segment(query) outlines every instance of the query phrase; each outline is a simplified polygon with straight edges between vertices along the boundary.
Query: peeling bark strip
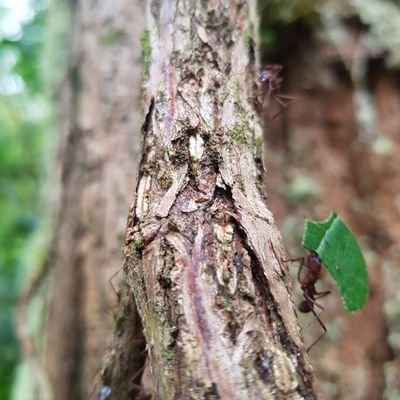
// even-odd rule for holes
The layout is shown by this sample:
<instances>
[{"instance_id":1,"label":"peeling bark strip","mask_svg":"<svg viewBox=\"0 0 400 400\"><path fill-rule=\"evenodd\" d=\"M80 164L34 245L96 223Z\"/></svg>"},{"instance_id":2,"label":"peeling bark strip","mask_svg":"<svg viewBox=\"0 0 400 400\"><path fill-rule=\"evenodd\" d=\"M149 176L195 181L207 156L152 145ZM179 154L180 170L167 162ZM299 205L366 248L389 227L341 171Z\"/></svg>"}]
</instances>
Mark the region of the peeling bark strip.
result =
<instances>
[{"instance_id":1,"label":"peeling bark strip","mask_svg":"<svg viewBox=\"0 0 400 400\"><path fill-rule=\"evenodd\" d=\"M159 399L314 399L312 371L305 353L288 287L287 271L276 257L283 255L279 233L275 228L272 215L265 205L255 160L260 150L261 130L251 104L254 76L254 54L253 39L256 23L251 21L250 13L255 6L245 1L221 1L166 0L148 2L152 59L147 90L150 106L145 131L136 202L131 211L128 223L125 269L126 277L134 293L143 322L155 379L155 390Z\"/></svg>"}]
</instances>

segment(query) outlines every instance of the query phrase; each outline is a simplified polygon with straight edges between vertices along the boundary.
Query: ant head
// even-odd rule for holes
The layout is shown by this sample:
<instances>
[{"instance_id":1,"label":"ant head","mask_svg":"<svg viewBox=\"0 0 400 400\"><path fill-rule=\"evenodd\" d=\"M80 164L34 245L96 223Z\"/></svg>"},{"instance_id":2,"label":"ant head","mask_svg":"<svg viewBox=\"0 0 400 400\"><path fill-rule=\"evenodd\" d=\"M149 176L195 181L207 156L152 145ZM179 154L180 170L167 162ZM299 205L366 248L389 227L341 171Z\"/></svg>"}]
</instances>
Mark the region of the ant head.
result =
<instances>
[{"instance_id":1,"label":"ant head","mask_svg":"<svg viewBox=\"0 0 400 400\"><path fill-rule=\"evenodd\" d=\"M308 302L305 300L303 300L298 306L298 310L302 313L308 313L312 311L312 305Z\"/></svg>"},{"instance_id":2,"label":"ant head","mask_svg":"<svg viewBox=\"0 0 400 400\"><path fill-rule=\"evenodd\" d=\"M308 257L308 266L312 268L312 267L316 267L316 268L320 267L322 263L321 259L318 254L314 251L311 251Z\"/></svg>"},{"instance_id":3,"label":"ant head","mask_svg":"<svg viewBox=\"0 0 400 400\"><path fill-rule=\"evenodd\" d=\"M263 69L259 72L258 77L259 82L265 82L271 79L271 75L269 71L267 69Z\"/></svg>"},{"instance_id":4,"label":"ant head","mask_svg":"<svg viewBox=\"0 0 400 400\"><path fill-rule=\"evenodd\" d=\"M282 69L282 66L278 64L268 64L266 65L260 69L258 76L258 80L261 82L265 82L269 80L277 80L281 81L282 79L277 77Z\"/></svg>"}]
</instances>

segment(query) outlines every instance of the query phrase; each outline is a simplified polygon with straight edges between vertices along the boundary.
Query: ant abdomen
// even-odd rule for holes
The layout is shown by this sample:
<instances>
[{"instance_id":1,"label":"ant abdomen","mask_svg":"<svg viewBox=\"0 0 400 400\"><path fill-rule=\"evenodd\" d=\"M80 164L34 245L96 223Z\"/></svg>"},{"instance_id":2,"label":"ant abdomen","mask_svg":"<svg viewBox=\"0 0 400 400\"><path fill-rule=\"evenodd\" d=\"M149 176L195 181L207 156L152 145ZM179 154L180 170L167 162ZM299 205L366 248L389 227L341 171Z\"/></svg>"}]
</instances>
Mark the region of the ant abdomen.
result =
<instances>
[{"instance_id":1,"label":"ant abdomen","mask_svg":"<svg viewBox=\"0 0 400 400\"><path fill-rule=\"evenodd\" d=\"M308 302L305 300L304 300L300 302L298 306L298 310L302 313L308 313L312 311L312 305Z\"/></svg>"}]
</instances>

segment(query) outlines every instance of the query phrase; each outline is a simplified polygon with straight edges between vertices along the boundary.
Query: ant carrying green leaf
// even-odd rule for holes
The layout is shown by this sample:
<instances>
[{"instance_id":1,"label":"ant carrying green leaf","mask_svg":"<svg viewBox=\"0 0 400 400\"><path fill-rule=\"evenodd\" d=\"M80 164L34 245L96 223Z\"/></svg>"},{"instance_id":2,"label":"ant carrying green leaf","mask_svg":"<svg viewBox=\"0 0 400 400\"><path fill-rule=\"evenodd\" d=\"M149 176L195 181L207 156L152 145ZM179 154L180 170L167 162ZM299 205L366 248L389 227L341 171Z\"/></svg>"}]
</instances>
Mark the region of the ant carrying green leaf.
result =
<instances>
[{"instance_id":1,"label":"ant carrying green leaf","mask_svg":"<svg viewBox=\"0 0 400 400\"><path fill-rule=\"evenodd\" d=\"M304 257L286 260L285 262L301 261L297 277L303 292L304 299L298 306L299 311L305 313L312 312L315 317L311 322L317 320L323 329L324 333L308 347L307 352L318 342L327 331L326 327L320 318L320 314L324 309L316 300L328 295L331 291L317 292L315 285L320 276L322 264L326 267L335 281L340 292L345 310L351 313L360 309L366 304L368 296L368 278L366 264L360 247L354 235L341 218L332 212L328 219L321 222L306 220L302 244L310 253L308 257ZM319 308L319 313L315 312L315 307Z\"/></svg>"}]
</instances>

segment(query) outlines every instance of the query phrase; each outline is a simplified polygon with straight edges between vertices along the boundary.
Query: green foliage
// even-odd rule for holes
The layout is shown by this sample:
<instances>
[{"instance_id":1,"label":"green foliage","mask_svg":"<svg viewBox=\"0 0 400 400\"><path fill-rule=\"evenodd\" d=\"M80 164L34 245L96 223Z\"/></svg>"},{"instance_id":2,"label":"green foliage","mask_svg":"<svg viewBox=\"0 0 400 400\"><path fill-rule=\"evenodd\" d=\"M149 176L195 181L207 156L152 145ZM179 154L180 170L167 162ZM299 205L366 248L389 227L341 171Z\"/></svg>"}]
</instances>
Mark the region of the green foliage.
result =
<instances>
[{"instance_id":1,"label":"green foliage","mask_svg":"<svg viewBox=\"0 0 400 400\"><path fill-rule=\"evenodd\" d=\"M42 46L45 18L45 11L42 1L31 1L30 17L23 21L15 21L15 33L11 35L4 30L0 32L0 203L1 222L0 227L0 302L2 306L0 310L0 399L9 398L14 377L14 373L19 357L19 350L15 332L14 315L17 299L25 282L26 268L26 251L27 245L33 234L37 232L41 222L40 187L44 172L43 155L45 139L45 126L48 122L49 108L45 98L40 94L42 87L40 64L40 51ZM11 11L0 6L0 26L3 26Z\"/></svg>"},{"instance_id":2,"label":"green foliage","mask_svg":"<svg viewBox=\"0 0 400 400\"><path fill-rule=\"evenodd\" d=\"M367 300L368 296L368 278L365 261L359 245L354 235L341 218L336 213L332 213L327 220L320 222L306 220L302 246L317 253L337 284L346 310L350 312L356 311L363 307Z\"/></svg>"},{"instance_id":3,"label":"green foliage","mask_svg":"<svg viewBox=\"0 0 400 400\"><path fill-rule=\"evenodd\" d=\"M261 17L260 30L260 45L261 55L265 62L278 61L286 55L281 52L287 52L293 42L293 38L298 38L300 33L310 27L318 25L320 21L319 7L329 0L291 0L287 1L273 0L259 0L259 13Z\"/></svg>"},{"instance_id":4,"label":"green foliage","mask_svg":"<svg viewBox=\"0 0 400 400\"><path fill-rule=\"evenodd\" d=\"M18 358L18 351L12 314L18 295L23 284L21 278L24 274L24 251L31 236L39 226L40 214L38 191L42 174L42 163L43 133L40 125L36 122L25 119L30 112L31 104L28 104L18 95L17 98L8 98L6 103L0 99L0 211L1 218L0 231L0 241L3 245L0 250L0 301L2 305L0 312L1 325L0 336L0 356L2 360L0 367L0 398L6 398L1 395L7 391L13 377L12 373Z\"/></svg>"},{"instance_id":5,"label":"green foliage","mask_svg":"<svg viewBox=\"0 0 400 400\"><path fill-rule=\"evenodd\" d=\"M0 269L1 273L0 286L0 301L2 305L0 312L1 328L0 333L0 356L2 360L0 367L0 398L7 391L13 377L12 372L18 358L18 351L12 315L17 297L22 285L20 278L24 267L23 262L24 250L28 240L39 224L38 195L37 191L41 174L41 163L42 133L39 126L35 122L24 120L26 116L24 112L29 106L20 98L8 98L6 102L0 98L0 213L1 217L0 232L0 241L3 245L0 249Z\"/></svg>"},{"instance_id":6,"label":"green foliage","mask_svg":"<svg viewBox=\"0 0 400 400\"><path fill-rule=\"evenodd\" d=\"M33 19L23 25L21 31L20 37L17 41L13 38L3 37L0 42L0 59L7 59L11 61L8 66L12 70L4 71L4 64L2 64L3 73L8 73L15 77L22 78L23 85L22 89L29 91L30 93L37 92L40 88L40 74L39 51L43 35L45 12L40 10Z\"/></svg>"},{"instance_id":7,"label":"green foliage","mask_svg":"<svg viewBox=\"0 0 400 400\"><path fill-rule=\"evenodd\" d=\"M311 21L317 18L318 8L328 0L291 0L282 2L281 0L261 0L259 3L259 8L263 13L265 19L271 22L277 22L288 25L303 19Z\"/></svg>"}]
</instances>

